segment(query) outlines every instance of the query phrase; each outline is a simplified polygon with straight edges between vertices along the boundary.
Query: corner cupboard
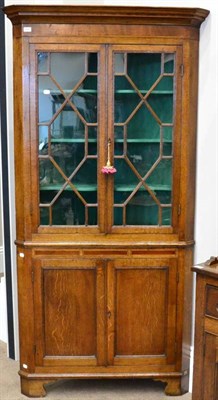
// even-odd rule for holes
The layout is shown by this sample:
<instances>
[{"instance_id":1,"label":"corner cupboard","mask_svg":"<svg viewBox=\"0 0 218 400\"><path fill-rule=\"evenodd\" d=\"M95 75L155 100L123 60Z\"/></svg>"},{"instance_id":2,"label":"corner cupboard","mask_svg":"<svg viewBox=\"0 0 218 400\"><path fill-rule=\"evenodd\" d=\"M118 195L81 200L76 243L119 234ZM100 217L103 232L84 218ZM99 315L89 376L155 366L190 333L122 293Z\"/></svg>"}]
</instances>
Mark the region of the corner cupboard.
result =
<instances>
[{"instance_id":1,"label":"corner cupboard","mask_svg":"<svg viewBox=\"0 0 218 400\"><path fill-rule=\"evenodd\" d=\"M4 10L13 23L14 49L15 162L16 178L17 250L18 269L21 391L28 396L44 396L46 384L61 379L92 378L150 378L166 382L165 393L177 396L188 389L191 329L192 289L191 267L194 241L193 232L195 193L195 160L199 27L208 14L207 10L195 8L178 8L83 6L18 6L8 6Z\"/></svg>"}]
</instances>

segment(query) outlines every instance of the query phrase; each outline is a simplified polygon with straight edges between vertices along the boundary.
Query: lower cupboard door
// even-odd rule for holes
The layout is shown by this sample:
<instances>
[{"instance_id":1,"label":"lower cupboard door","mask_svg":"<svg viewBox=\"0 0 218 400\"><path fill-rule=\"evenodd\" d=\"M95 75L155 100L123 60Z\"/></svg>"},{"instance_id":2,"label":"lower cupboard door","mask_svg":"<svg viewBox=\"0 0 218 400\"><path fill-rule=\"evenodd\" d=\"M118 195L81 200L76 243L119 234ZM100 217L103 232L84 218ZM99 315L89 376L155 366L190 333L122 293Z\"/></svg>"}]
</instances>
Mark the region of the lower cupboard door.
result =
<instances>
[{"instance_id":1,"label":"lower cupboard door","mask_svg":"<svg viewBox=\"0 0 218 400\"><path fill-rule=\"evenodd\" d=\"M104 324L105 306L105 269L102 261L91 260L87 259L71 260L51 260L34 260L34 292L35 314L35 356L36 366L68 366L78 365L84 366L105 365L105 328Z\"/></svg>"},{"instance_id":2,"label":"lower cupboard door","mask_svg":"<svg viewBox=\"0 0 218 400\"><path fill-rule=\"evenodd\" d=\"M155 370L155 366L173 364L175 360L176 311L177 271L177 264L175 259L161 259L124 259L110 262L108 266L108 276L107 280L108 290L108 363L111 365L145 365L152 365L152 370Z\"/></svg>"}]
</instances>

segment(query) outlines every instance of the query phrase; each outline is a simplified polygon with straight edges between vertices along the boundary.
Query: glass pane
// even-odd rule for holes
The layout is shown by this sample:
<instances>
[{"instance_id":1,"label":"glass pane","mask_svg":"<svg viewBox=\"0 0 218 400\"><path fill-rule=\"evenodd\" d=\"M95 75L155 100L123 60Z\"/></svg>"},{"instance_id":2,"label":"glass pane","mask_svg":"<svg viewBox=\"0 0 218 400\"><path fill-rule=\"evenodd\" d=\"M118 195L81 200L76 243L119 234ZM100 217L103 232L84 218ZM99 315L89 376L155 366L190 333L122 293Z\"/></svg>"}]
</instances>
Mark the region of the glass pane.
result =
<instances>
[{"instance_id":1,"label":"glass pane","mask_svg":"<svg viewBox=\"0 0 218 400\"><path fill-rule=\"evenodd\" d=\"M46 190L54 188L58 190L65 182L65 181L59 170L56 168L50 159L40 159L39 162L39 172L40 186L40 190ZM47 152L47 149L44 150Z\"/></svg>"},{"instance_id":2,"label":"glass pane","mask_svg":"<svg viewBox=\"0 0 218 400\"><path fill-rule=\"evenodd\" d=\"M160 125L152 114L148 109L145 104L142 104L142 105L131 119L128 124L127 128L128 134L128 139L134 138L137 139L143 139L148 141L152 139L158 139L159 141L160 135Z\"/></svg>"},{"instance_id":3,"label":"glass pane","mask_svg":"<svg viewBox=\"0 0 218 400\"><path fill-rule=\"evenodd\" d=\"M76 183L84 185L88 184L94 186L92 185L96 186L97 184L97 159L86 159L82 165L80 167L72 180L73 183Z\"/></svg>"},{"instance_id":4,"label":"glass pane","mask_svg":"<svg viewBox=\"0 0 218 400\"><path fill-rule=\"evenodd\" d=\"M155 190L162 189L166 190L170 190L172 186L172 159L162 159L159 163L155 168L146 181L149 186L151 186L155 188Z\"/></svg>"},{"instance_id":5,"label":"glass pane","mask_svg":"<svg viewBox=\"0 0 218 400\"><path fill-rule=\"evenodd\" d=\"M139 96L135 90L130 84L126 78L122 76L118 76L116 77L115 78L115 103L114 107L115 123L122 123L126 121L127 119L136 108L141 100Z\"/></svg>"},{"instance_id":6,"label":"glass pane","mask_svg":"<svg viewBox=\"0 0 218 400\"><path fill-rule=\"evenodd\" d=\"M78 90L75 95L72 96L71 100L72 102L76 107L81 116L83 117L86 122L91 123L96 123L97 121L97 77L95 76L88 76L79 87Z\"/></svg>"},{"instance_id":7,"label":"glass pane","mask_svg":"<svg viewBox=\"0 0 218 400\"><path fill-rule=\"evenodd\" d=\"M62 88L66 92L64 93L69 93L75 86L85 74L85 53L73 53L69 52L69 53L64 52L60 53L51 53L51 75Z\"/></svg>"},{"instance_id":8,"label":"glass pane","mask_svg":"<svg viewBox=\"0 0 218 400\"><path fill-rule=\"evenodd\" d=\"M67 177L69 177L84 157L84 143L68 143L65 142L61 143L52 143L51 150L51 155L60 168Z\"/></svg>"},{"instance_id":9,"label":"glass pane","mask_svg":"<svg viewBox=\"0 0 218 400\"><path fill-rule=\"evenodd\" d=\"M142 191L137 192L135 196L131 199L126 208L126 221L127 225L158 225L158 206L149 193L144 189L140 190Z\"/></svg>"},{"instance_id":10,"label":"glass pane","mask_svg":"<svg viewBox=\"0 0 218 400\"><path fill-rule=\"evenodd\" d=\"M154 53L117 53L115 57L115 73L114 80L115 84L114 103L114 163L117 170L114 180L114 225L171 225L172 201L173 132L174 127L173 123L174 81L174 54ZM148 186L148 191L142 183Z\"/></svg>"},{"instance_id":11,"label":"glass pane","mask_svg":"<svg viewBox=\"0 0 218 400\"><path fill-rule=\"evenodd\" d=\"M172 208L170 207L166 208L162 208L162 225L168 226L166 225L171 225L172 215Z\"/></svg>"},{"instance_id":12,"label":"glass pane","mask_svg":"<svg viewBox=\"0 0 218 400\"><path fill-rule=\"evenodd\" d=\"M70 188L63 193L59 197L52 208L52 212L53 222L54 225L85 225L85 209L84 205Z\"/></svg>"},{"instance_id":13,"label":"glass pane","mask_svg":"<svg viewBox=\"0 0 218 400\"><path fill-rule=\"evenodd\" d=\"M125 69L125 58L124 53L116 53L115 56L115 74L117 74L124 73Z\"/></svg>"},{"instance_id":14,"label":"glass pane","mask_svg":"<svg viewBox=\"0 0 218 400\"><path fill-rule=\"evenodd\" d=\"M49 208L45 207L40 207L40 217L41 225L49 225Z\"/></svg>"},{"instance_id":15,"label":"glass pane","mask_svg":"<svg viewBox=\"0 0 218 400\"><path fill-rule=\"evenodd\" d=\"M114 207L114 225L123 225L123 208L121 207Z\"/></svg>"},{"instance_id":16,"label":"glass pane","mask_svg":"<svg viewBox=\"0 0 218 400\"><path fill-rule=\"evenodd\" d=\"M127 72L129 76L139 89L144 90L148 90L155 82L159 77L161 73L161 53L133 53L127 55Z\"/></svg>"},{"instance_id":17,"label":"glass pane","mask_svg":"<svg viewBox=\"0 0 218 400\"><path fill-rule=\"evenodd\" d=\"M154 112L159 119L162 123L172 123L173 121L173 96L171 95L164 95L166 94L161 95L161 99L158 94L152 94L152 92L148 99L148 102Z\"/></svg>"},{"instance_id":18,"label":"glass pane","mask_svg":"<svg viewBox=\"0 0 218 400\"><path fill-rule=\"evenodd\" d=\"M174 54L170 54L170 53L168 54L164 54L164 73L173 73L174 71Z\"/></svg>"},{"instance_id":19,"label":"glass pane","mask_svg":"<svg viewBox=\"0 0 218 400\"><path fill-rule=\"evenodd\" d=\"M48 53L44 52L39 52L38 55L38 72L41 73L48 73L49 62L48 61Z\"/></svg>"},{"instance_id":20,"label":"glass pane","mask_svg":"<svg viewBox=\"0 0 218 400\"><path fill-rule=\"evenodd\" d=\"M63 103L63 96L58 88L54 83L49 76L45 76L44 75L38 77L38 122L41 123L50 122L57 109L56 105L57 99L61 98Z\"/></svg>"},{"instance_id":21,"label":"glass pane","mask_svg":"<svg viewBox=\"0 0 218 400\"><path fill-rule=\"evenodd\" d=\"M88 72L91 73L97 73L98 65L97 53L89 53L88 56Z\"/></svg>"},{"instance_id":22,"label":"glass pane","mask_svg":"<svg viewBox=\"0 0 218 400\"><path fill-rule=\"evenodd\" d=\"M160 147L159 143L155 143L150 145L141 143L128 143L128 149L127 151L128 157L135 168L139 173L142 177L144 177L146 173L147 173L158 158L160 153Z\"/></svg>"},{"instance_id":23,"label":"glass pane","mask_svg":"<svg viewBox=\"0 0 218 400\"><path fill-rule=\"evenodd\" d=\"M127 188L127 190L129 190L129 186L136 185L140 182L139 181L137 177L133 171L129 166L126 160L124 159L116 159L115 157L114 163L116 170L117 168L117 172L115 175L115 190L117 190L118 186L120 191L121 189L119 188Z\"/></svg>"},{"instance_id":24,"label":"glass pane","mask_svg":"<svg viewBox=\"0 0 218 400\"><path fill-rule=\"evenodd\" d=\"M40 224L45 225L97 225L98 212L97 207L97 155L98 117L97 90L98 60L97 53L45 53L45 55L38 54L38 114L39 158L40 209Z\"/></svg>"}]
</instances>

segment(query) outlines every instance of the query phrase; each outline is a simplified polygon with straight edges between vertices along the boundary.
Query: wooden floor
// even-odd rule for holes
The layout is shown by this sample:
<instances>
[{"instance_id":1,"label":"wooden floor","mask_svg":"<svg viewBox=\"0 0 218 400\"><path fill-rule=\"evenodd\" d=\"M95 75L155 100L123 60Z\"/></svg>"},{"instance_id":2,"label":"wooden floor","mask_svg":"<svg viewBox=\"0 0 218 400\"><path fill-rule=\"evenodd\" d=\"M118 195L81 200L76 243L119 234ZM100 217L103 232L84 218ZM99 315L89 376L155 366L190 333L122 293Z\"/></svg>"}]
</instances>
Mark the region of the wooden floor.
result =
<instances>
[{"instance_id":1,"label":"wooden floor","mask_svg":"<svg viewBox=\"0 0 218 400\"><path fill-rule=\"evenodd\" d=\"M54 399L59 400L69 399L74 400L140 400L171 400L176 399L187 400L191 400L191 393L177 397L169 397L164 395L164 384L160 382L155 382L148 380L76 380L71 381L64 381L53 384L47 390L47 399L50 400ZM20 387L19 378L17 372L19 368L19 363L7 358L6 353L6 345L2 342L0 342L0 400L22 400L28 398L20 393Z\"/></svg>"}]
</instances>

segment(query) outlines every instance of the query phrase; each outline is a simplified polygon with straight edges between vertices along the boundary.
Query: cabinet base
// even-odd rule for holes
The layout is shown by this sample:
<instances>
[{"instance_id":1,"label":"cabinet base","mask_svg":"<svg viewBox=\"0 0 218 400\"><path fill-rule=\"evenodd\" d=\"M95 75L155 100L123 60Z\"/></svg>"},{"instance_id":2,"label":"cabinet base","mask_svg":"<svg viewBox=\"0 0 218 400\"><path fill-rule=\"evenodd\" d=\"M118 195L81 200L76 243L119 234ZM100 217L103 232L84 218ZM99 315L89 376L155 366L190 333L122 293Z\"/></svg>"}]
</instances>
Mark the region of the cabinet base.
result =
<instances>
[{"instance_id":1,"label":"cabinet base","mask_svg":"<svg viewBox=\"0 0 218 400\"><path fill-rule=\"evenodd\" d=\"M169 396L178 396L182 395L181 385L181 381L180 377L179 379L173 378L175 379L162 379L160 380L167 383L167 384L165 388L165 394Z\"/></svg>"},{"instance_id":2,"label":"cabinet base","mask_svg":"<svg viewBox=\"0 0 218 400\"><path fill-rule=\"evenodd\" d=\"M30 380L23 377L21 377L21 393L29 397L45 397L46 395L46 390L44 386L44 385L53 383L57 380L46 380L32 379Z\"/></svg>"},{"instance_id":3,"label":"cabinet base","mask_svg":"<svg viewBox=\"0 0 218 400\"><path fill-rule=\"evenodd\" d=\"M49 378L39 377L34 378L32 374L31 378L26 377L21 375L21 392L28 397L46 397L46 390L45 385L52 384L59 380L68 379L77 379L74 377L67 376L61 377L59 376L54 378L50 376ZM165 377L167 378L162 377L158 378L152 377L142 377L141 375L140 379L152 379L152 378L156 381L161 381L166 383L165 394L169 396L179 396L187 391L182 390L182 377L171 377L173 378ZM101 379L121 379L121 378L125 379L128 377L120 376L101 376ZM98 379L98 377L91 376L87 376L84 378ZM81 379L81 376L78 378Z\"/></svg>"}]
</instances>

